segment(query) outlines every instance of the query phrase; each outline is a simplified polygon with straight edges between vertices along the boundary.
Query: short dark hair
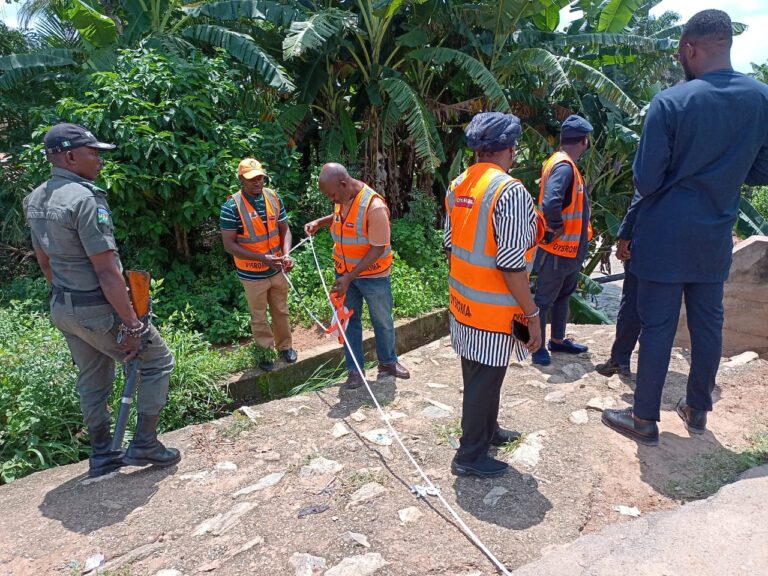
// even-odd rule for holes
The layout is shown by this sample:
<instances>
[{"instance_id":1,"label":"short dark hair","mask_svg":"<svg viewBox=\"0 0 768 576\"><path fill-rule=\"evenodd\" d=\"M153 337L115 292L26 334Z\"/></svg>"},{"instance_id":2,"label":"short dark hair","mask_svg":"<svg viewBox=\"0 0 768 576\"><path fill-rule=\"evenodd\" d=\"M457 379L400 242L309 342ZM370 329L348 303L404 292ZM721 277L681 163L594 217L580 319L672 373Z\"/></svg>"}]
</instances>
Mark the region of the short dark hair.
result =
<instances>
[{"instance_id":1,"label":"short dark hair","mask_svg":"<svg viewBox=\"0 0 768 576\"><path fill-rule=\"evenodd\" d=\"M585 134L579 137L573 137L563 138L561 137L560 141L561 145L573 145L582 142L589 135Z\"/></svg>"},{"instance_id":2,"label":"short dark hair","mask_svg":"<svg viewBox=\"0 0 768 576\"><path fill-rule=\"evenodd\" d=\"M714 9L707 9L694 14L684 26L682 34L685 38L708 40L726 44L729 48L732 44L733 31L731 19L727 13L723 11Z\"/></svg>"}]
</instances>

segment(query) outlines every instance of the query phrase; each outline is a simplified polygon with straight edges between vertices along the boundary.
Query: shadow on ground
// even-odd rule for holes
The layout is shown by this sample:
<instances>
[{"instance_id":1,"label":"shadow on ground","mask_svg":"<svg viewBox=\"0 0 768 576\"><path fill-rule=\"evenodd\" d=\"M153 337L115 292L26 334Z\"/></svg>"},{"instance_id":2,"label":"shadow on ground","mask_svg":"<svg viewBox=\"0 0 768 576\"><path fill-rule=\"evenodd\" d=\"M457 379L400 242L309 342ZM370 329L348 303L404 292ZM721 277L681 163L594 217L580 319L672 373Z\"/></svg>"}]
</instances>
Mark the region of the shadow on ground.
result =
<instances>
[{"instance_id":1,"label":"shadow on ground","mask_svg":"<svg viewBox=\"0 0 768 576\"><path fill-rule=\"evenodd\" d=\"M668 432L661 432L659 446L651 447L638 444L637 454L641 469L641 480L662 495L678 500L692 500L705 498L715 493L724 485L734 481L740 473L750 467L748 460L749 455L733 451L723 446L713 433L708 430L703 435L679 435ZM675 414L664 413L663 418L672 418Z\"/></svg>"},{"instance_id":2,"label":"shadow on ground","mask_svg":"<svg viewBox=\"0 0 768 576\"><path fill-rule=\"evenodd\" d=\"M339 402L331 407L327 414L328 418L345 418L362 406L365 405L373 405L365 385L356 389L350 390L339 385ZM396 385L396 380L393 376L385 375L380 375L376 380L369 379L368 382L373 393L380 405L384 406L391 403L395 398L397 388Z\"/></svg>"},{"instance_id":3,"label":"shadow on ground","mask_svg":"<svg viewBox=\"0 0 768 576\"><path fill-rule=\"evenodd\" d=\"M551 502L538 491L538 482L530 475L521 473L510 467L505 475L491 480L480 479L473 477L456 477L453 487L456 494L456 502L464 510L479 520L497 525L504 528L516 530L524 530L541 523L552 506ZM494 503L489 493L493 490L500 495Z\"/></svg>"},{"instance_id":4,"label":"shadow on ground","mask_svg":"<svg viewBox=\"0 0 768 576\"><path fill-rule=\"evenodd\" d=\"M149 467L138 469L134 468L124 469L111 478L96 482L83 484L86 477L78 476L48 492L38 508L44 517L60 521L65 528L71 531L83 534L87 534L123 521L131 512L147 504L158 489L158 485L164 478L175 473L178 467L174 466L166 468Z\"/></svg>"}]
</instances>

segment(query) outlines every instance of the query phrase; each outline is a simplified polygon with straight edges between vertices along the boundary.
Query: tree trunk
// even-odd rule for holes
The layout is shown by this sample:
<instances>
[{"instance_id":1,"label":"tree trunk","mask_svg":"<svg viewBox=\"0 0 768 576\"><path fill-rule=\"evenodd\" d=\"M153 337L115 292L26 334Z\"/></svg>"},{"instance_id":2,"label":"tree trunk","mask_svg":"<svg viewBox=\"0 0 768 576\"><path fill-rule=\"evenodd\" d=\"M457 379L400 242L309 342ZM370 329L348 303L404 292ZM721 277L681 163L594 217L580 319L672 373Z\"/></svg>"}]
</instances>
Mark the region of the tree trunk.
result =
<instances>
[{"instance_id":1,"label":"tree trunk","mask_svg":"<svg viewBox=\"0 0 768 576\"><path fill-rule=\"evenodd\" d=\"M183 259L187 259L191 256L191 252L188 239L188 235L187 231L180 228L179 225L175 224L174 229L176 241L176 251Z\"/></svg>"}]
</instances>

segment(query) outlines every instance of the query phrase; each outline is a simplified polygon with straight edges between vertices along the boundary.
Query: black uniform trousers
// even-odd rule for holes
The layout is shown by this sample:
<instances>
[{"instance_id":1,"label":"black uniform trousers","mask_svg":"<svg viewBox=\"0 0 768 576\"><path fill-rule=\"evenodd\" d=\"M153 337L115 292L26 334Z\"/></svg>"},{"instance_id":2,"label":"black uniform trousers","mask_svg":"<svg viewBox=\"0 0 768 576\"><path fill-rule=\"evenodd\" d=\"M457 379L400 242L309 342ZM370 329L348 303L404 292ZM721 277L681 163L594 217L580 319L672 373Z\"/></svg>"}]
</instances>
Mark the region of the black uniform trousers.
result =
<instances>
[{"instance_id":1,"label":"black uniform trousers","mask_svg":"<svg viewBox=\"0 0 768 576\"><path fill-rule=\"evenodd\" d=\"M501 387L507 370L507 366L495 367L461 357L461 363L464 389L461 425L462 429L462 435L456 457L456 462L467 464L483 460L487 455L488 449L496 429L499 409Z\"/></svg>"}]
</instances>

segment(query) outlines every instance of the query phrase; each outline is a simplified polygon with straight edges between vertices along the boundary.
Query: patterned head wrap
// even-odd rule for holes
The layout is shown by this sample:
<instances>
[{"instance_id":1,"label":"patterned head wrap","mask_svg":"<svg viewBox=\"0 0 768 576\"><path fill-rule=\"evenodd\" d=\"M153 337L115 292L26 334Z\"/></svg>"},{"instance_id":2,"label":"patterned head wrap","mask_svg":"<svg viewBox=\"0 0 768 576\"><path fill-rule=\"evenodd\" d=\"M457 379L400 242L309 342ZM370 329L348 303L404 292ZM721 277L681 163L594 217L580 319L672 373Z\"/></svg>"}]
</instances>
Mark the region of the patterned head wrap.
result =
<instances>
[{"instance_id":1,"label":"patterned head wrap","mask_svg":"<svg viewBox=\"0 0 768 576\"><path fill-rule=\"evenodd\" d=\"M479 152L495 152L510 148L516 145L518 139L523 132L519 118L512 114L505 114L497 112L486 112L475 115L465 129L465 133L469 147Z\"/></svg>"}]
</instances>

